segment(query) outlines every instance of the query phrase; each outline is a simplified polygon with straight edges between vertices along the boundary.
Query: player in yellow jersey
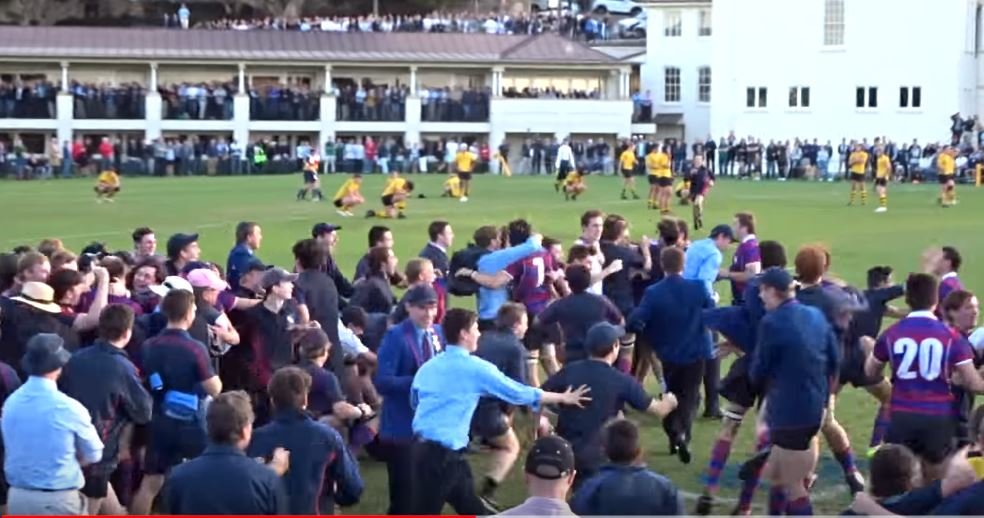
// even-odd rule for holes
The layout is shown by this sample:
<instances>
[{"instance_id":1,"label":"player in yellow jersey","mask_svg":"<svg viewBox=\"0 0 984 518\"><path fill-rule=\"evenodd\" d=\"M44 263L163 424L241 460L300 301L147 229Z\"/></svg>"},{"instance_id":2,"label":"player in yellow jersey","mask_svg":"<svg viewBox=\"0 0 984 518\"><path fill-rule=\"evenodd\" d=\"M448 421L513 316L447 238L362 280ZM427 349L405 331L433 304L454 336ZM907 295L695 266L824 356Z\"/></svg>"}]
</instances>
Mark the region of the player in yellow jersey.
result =
<instances>
[{"instance_id":1,"label":"player in yellow jersey","mask_svg":"<svg viewBox=\"0 0 984 518\"><path fill-rule=\"evenodd\" d=\"M387 219L403 219L406 217L404 213L406 206L406 201L414 188L414 183L399 176L399 172L394 171L388 180L381 195L381 199L384 209L381 213L373 210L367 211L366 216L368 218L377 217Z\"/></svg>"},{"instance_id":2,"label":"player in yellow jersey","mask_svg":"<svg viewBox=\"0 0 984 518\"><path fill-rule=\"evenodd\" d=\"M864 182L866 165L869 159L868 154L861 145L856 145L848 158L848 167L850 176L851 188L849 206L853 205L857 193L860 193L862 205L865 205L867 200L867 192Z\"/></svg>"},{"instance_id":3,"label":"player in yellow jersey","mask_svg":"<svg viewBox=\"0 0 984 518\"><path fill-rule=\"evenodd\" d=\"M586 184L582 174L576 169L567 174L564 180L564 186L565 200L576 200L578 196L586 190Z\"/></svg>"},{"instance_id":4,"label":"player in yellow jersey","mask_svg":"<svg viewBox=\"0 0 984 518\"><path fill-rule=\"evenodd\" d=\"M646 158L646 166L650 188L648 208L660 210L661 216L670 213L670 200L672 196L672 180L671 161L669 155L663 151L662 146L657 146L652 148Z\"/></svg>"},{"instance_id":5,"label":"player in yellow jersey","mask_svg":"<svg viewBox=\"0 0 984 518\"><path fill-rule=\"evenodd\" d=\"M633 199L640 199L635 189L635 169L638 164L638 160L635 153L635 144L629 144L627 148L620 154L619 161L619 165L623 181L623 186L621 194L621 199L626 200L628 191L632 194Z\"/></svg>"},{"instance_id":6,"label":"player in yellow jersey","mask_svg":"<svg viewBox=\"0 0 984 518\"><path fill-rule=\"evenodd\" d=\"M100 173L97 179L97 183L94 188L97 203L108 202L114 202L113 196L120 191L121 182L118 173L112 168L108 168Z\"/></svg>"},{"instance_id":7,"label":"player in yellow jersey","mask_svg":"<svg viewBox=\"0 0 984 518\"><path fill-rule=\"evenodd\" d=\"M885 154L883 149L879 147L876 151L875 176L875 188L879 197L879 207L874 211L879 213L887 211L887 186L892 175L892 166L891 159Z\"/></svg>"},{"instance_id":8,"label":"player in yellow jersey","mask_svg":"<svg viewBox=\"0 0 984 518\"><path fill-rule=\"evenodd\" d=\"M937 159L937 166L940 185L941 189L939 201L942 207L949 207L956 204L955 178L956 166L955 158L956 150L953 146L946 146L940 153Z\"/></svg>"},{"instance_id":9,"label":"player in yellow jersey","mask_svg":"<svg viewBox=\"0 0 984 518\"><path fill-rule=\"evenodd\" d=\"M323 200L323 194L320 188L320 181L318 177L318 173L320 169L320 156L317 154L313 154L305 160L303 168L303 177L304 185L298 192L296 197L297 201L304 201L309 193L312 195L312 201L318 201Z\"/></svg>"},{"instance_id":10,"label":"player in yellow jersey","mask_svg":"<svg viewBox=\"0 0 984 518\"><path fill-rule=\"evenodd\" d=\"M467 202L470 191L470 183L474 169L478 159L476 155L469 150L467 144L461 144L454 158L457 175L460 181L461 187L461 195L459 199L462 202Z\"/></svg>"},{"instance_id":11,"label":"player in yellow jersey","mask_svg":"<svg viewBox=\"0 0 984 518\"><path fill-rule=\"evenodd\" d=\"M462 197L461 182L457 175L450 175L444 183L442 197L449 197L457 199Z\"/></svg>"},{"instance_id":12,"label":"player in yellow jersey","mask_svg":"<svg viewBox=\"0 0 984 518\"><path fill-rule=\"evenodd\" d=\"M334 195L333 202L337 209L336 211L340 216L349 217L353 216L351 210L361 204L365 201L360 189L361 189L362 177L360 173L355 173L341 185Z\"/></svg>"}]
</instances>

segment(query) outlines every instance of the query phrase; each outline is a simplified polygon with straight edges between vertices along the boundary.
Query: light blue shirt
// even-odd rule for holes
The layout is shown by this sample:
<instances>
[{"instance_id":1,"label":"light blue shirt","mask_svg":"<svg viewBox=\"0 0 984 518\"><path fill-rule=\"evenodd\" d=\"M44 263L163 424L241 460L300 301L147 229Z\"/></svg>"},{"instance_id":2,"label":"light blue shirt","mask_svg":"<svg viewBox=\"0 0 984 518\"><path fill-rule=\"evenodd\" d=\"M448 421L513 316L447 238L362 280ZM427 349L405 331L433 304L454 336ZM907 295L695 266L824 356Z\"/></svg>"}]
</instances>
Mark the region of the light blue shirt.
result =
<instances>
[{"instance_id":1,"label":"light blue shirt","mask_svg":"<svg viewBox=\"0 0 984 518\"><path fill-rule=\"evenodd\" d=\"M723 259L723 255L710 237L692 242L686 251L684 268L682 275L684 279L697 280L703 282L710 296L714 296L713 283L717 280Z\"/></svg>"},{"instance_id":2,"label":"light blue shirt","mask_svg":"<svg viewBox=\"0 0 984 518\"><path fill-rule=\"evenodd\" d=\"M499 250L486 254L479 259L477 266L480 273L493 275L505 269L511 264L537 252L541 249L531 238L521 245ZM480 287L477 298L477 303L479 318L485 320L495 319L500 308L509 298L508 288L504 286L497 289Z\"/></svg>"},{"instance_id":3,"label":"light blue shirt","mask_svg":"<svg viewBox=\"0 0 984 518\"><path fill-rule=\"evenodd\" d=\"M461 346L449 345L444 352L421 366L414 378L411 389L411 404L416 408L412 424L414 434L423 439L437 442L452 450L459 450L468 446L471 421L481 396L495 397L513 405L528 405L538 410L543 391L514 381L504 374L492 363L471 354Z\"/></svg>"},{"instance_id":4,"label":"light blue shirt","mask_svg":"<svg viewBox=\"0 0 984 518\"><path fill-rule=\"evenodd\" d=\"M91 464L101 460L104 446L91 420L90 414L82 404L59 391L55 382L45 378L32 376L6 400L2 410L2 432L6 454L4 467L7 480L11 487L38 490L69 490L83 488L84 482L80 462Z\"/></svg>"}]
</instances>

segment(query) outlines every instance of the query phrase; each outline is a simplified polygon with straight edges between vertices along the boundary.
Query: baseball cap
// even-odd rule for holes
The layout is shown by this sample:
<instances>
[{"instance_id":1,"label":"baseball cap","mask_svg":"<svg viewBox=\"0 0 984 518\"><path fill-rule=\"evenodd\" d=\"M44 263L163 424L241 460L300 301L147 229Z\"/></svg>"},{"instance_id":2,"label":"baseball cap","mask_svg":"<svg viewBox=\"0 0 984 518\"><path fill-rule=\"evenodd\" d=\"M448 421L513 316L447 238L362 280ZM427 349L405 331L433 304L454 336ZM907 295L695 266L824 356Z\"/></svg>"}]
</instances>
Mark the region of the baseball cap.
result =
<instances>
[{"instance_id":1,"label":"baseball cap","mask_svg":"<svg viewBox=\"0 0 984 518\"><path fill-rule=\"evenodd\" d=\"M404 303L415 306L435 304L438 302L438 297L436 292L431 285L423 284L411 287L406 293L403 300Z\"/></svg>"},{"instance_id":2,"label":"baseball cap","mask_svg":"<svg viewBox=\"0 0 984 518\"><path fill-rule=\"evenodd\" d=\"M227 290L229 286L215 271L205 268L201 268L190 271L187 276L187 280L193 287L217 290Z\"/></svg>"},{"instance_id":3,"label":"baseball cap","mask_svg":"<svg viewBox=\"0 0 984 518\"><path fill-rule=\"evenodd\" d=\"M169 276L159 285L153 285L148 288L157 295L162 298L167 295L170 291L179 290L193 292L192 285L184 278L177 276Z\"/></svg>"},{"instance_id":4,"label":"baseball cap","mask_svg":"<svg viewBox=\"0 0 984 518\"><path fill-rule=\"evenodd\" d=\"M260 259L254 257L249 259L245 266L243 274L250 273L256 271L264 271L268 269L268 266L263 263Z\"/></svg>"},{"instance_id":5,"label":"baseball cap","mask_svg":"<svg viewBox=\"0 0 984 518\"><path fill-rule=\"evenodd\" d=\"M186 277L191 272L195 270L202 269L211 269L214 267L209 262L203 261L193 261L186 264L182 269L180 273Z\"/></svg>"},{"instance_id":6,"label":"baseball cap","mask_svg":"<svg viewBox=\"0 0 984 518\"><path fill-rule=\"evenodd\" d=\"M792 275L783 268L775 267L767 269L761 278L761 285L770 287L782 291L789 290L792 286L794 281Z\"/></svg>"},{"instance_id":7,"label":"baseball cap","mask_svg":"<svg viewBox=\"0 0 984 518\"><path fill-rule=\"evenodd\" d=\"M343 228L338 225L322 222L314 225L311 232L313 238L316 238L322 235L340 230Z\"/></svg>"},{"instance_id":8,"label":"baseball cap","mask_svg":"<svg viewBox=\"0 0 984 518\"><path fill-rule=\"evenodd\" d=\"M715 238L723 235L727 237L732 241L736 241L736 236L735 238L734 232L731 226L726 224L719 224L712 229L710 233L710 237Z\"/></svg>"},{"instance_id":9,"label":"baseball cap","mask_svg":"<svg viewBox=\"0 0 984 518\"><path fill-rule=\"evenodd\" d=\"M613 325L607 322L600 322L591 326L587 332L584 344L587 351L592 355L606 351L618 340L626 333L623 327Z\"/></svg>"},{"instance_id":10,"label":"baseball cap","mask_svg":"<svg viewBox=\"0 0 984 518\"><path fill-rule=\"evenodd\" d=\"M28 375L39 376L52 372L64 366L71 359L71 354L64 346L64 340L56 334L50 333L39 333L31 338L26 345L26 351L21 363L24 370Z\"/></svg>"},{"instance_id":11,"label":"baseball cap","mask_svg":"<svg viewBox=\"0 0 984 518\"><path fill-rule=\"evenodd\" d=\"M295 274L292 274L283 269L278 267L274 267L266 271L261 279L260 285L265 291L272 287L283 282L293 282L299 277Z\"/></svg>"},{"instance_id":12,"label":"baseball cap","mask_svg":"<svg viewBox=\"0 0 984 518\"><path fill-rule=\"evenodd\" d=\"M575 468L574 454L571 445L561 437L553 435L538 438L532 446L527 455L525 463L525 472L538 478L549 480L557 480L572 472Z\"/></svg>"},{"instance_id":13,"label":"baseball cap","mask_svg":"<svg viewBox=\"0 0 984 518\"><path fill-rule=\"evenodd\" d=\"M189 245L199 240L199 234L178 233L171 236L168 240L166 248L168 257L171 258L177 257L182 250Z\"/></svg>"}]
</instances>

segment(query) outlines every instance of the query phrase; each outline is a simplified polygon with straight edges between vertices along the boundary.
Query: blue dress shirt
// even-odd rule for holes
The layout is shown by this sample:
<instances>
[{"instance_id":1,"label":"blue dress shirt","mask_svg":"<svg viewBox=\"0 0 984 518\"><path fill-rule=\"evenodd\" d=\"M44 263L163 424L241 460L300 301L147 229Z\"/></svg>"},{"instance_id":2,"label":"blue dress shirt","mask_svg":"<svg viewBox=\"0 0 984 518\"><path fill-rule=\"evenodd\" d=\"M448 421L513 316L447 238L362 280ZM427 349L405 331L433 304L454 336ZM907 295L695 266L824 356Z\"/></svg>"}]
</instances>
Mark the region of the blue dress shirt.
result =
<instances>
[{"instance_id":1,"label":"blue dress shirt","mask_svg":"<svg viewBox=\"0 0 984 518\"><path fill-rule=\"evenodd\" d=\"M91 420L90 414L82 404L59 391L55 381L44 378L32 376L6 400L2 410L2 432L6 453L4 468L7 480L11 487L33 490L69 490L83 488L84 481L80 460L87 464L98 462L102 458L103 444Z\"/></svg>"},{"instance_id":2,"label":"blue dress shirt","mask_svg":"<svg viewBox=\"0 0 984 518\"><path fill-rule=\"evenodd\" d=\"M686 251L683 278L690 280L698 280L704 283L709 295L714 296L713 283L717 280L723 259L723 255L710 237L692 242Z\"/></svg>"},{"instance_id":3,"label":"blue dress shirt","mask_svg":"<svg viewBox=\"0 0 984 518\"><path fill-rule=\"evenodd\" d=\"M240 243L231 249L228 257L226 271L227 281L232 289L239 287L239 280L248 264L255 252L245 243Z\"/></svg>"},{"instance_id":4,"label":"blue dress shirt","mask_svg":"<svg viewBox=\"0 0 984 518\"><path fill-rule=\"evenodd\" d=\"M469 430L474 412L482 396L491 396L515 405L528 405L538 409L543 391L512 380L491 363L471 354L460 346L449 345L444 352L422 366L414 378L411 391L412 402L417 407L412 422L414 434L423 439L439 443L452 450L464 449L469 441Z\"/></svg>"},{"instance_id":5,"label":"blue dress shirt","mask_svg":"<svg viewBox=\"0 0 984 518\"><path fill-rule=\"evenodd\" d=\"M507 268L510 264L523 259L541 250L542 246L536 245L531 237L524 244L484 254L478 261L477 270L484 274L493 275ZM509 292L506 286L495 289L480 287L477 298L478 315L481 320L495 320L500 307L509 300Z\"/></svg>"}]
</instances>

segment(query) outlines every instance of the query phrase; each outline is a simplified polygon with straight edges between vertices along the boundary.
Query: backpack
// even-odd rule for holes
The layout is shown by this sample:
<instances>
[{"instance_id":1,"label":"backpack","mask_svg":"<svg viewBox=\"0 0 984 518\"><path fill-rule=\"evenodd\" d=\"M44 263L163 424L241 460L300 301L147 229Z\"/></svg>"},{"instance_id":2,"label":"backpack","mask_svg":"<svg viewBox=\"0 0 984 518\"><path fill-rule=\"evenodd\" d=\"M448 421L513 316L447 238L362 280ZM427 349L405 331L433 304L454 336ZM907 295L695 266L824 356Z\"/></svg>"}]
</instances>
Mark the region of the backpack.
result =
<instances>
[{"instance_id":1,"label":"backpack","mask_svg":"<svg viewBox=\"0 0 984 518\"><path fill-rule=\"evenodd\" d=\"M458 277L454 274L462 268L466 268L477 271L479 259L490 251L472 244L466 248L458 251L453 254L450 261L448 281L448 292L453 295L461 297L470 296L477 294L480 286L473 280L469 278Z\"/></svg>"}]
</instances>

